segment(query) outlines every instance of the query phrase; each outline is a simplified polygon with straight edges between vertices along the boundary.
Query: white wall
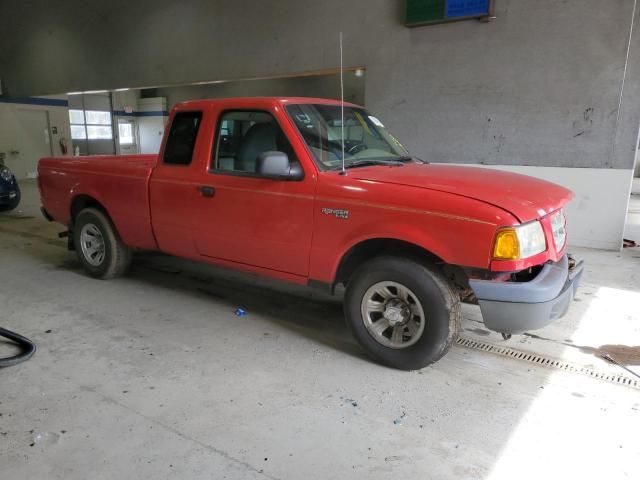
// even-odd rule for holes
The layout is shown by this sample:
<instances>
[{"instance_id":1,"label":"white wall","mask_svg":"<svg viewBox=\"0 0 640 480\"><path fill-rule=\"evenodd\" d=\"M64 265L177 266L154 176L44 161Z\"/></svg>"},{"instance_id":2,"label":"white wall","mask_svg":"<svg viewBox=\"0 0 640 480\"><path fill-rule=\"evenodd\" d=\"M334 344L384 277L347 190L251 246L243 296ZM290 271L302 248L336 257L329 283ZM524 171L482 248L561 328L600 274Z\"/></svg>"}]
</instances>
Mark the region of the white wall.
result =
<instances>
[{"instance_id":1,"label":"white wall","mask_svg":"<svg viewBox=\"0 0 640 480\"><path fill-rule=\"evenodd\" d=\"M611 250L619 250L621 246L628 202L630 193L632 171L628 169L568 168L556 167L511 166L497 165L487 166L473 165L479 167L492 168L532 176L559 184L573 191L576 196L565 210L568 222L569 244L575 246Z\"/></svg>"},{"instance_id":2,"label":"white wall","mask_svg":"<svg viewBox=\"0 0 640 480\"><path fill-rule=\"evenodd\" d=\"M137 117L140 143L140 153L158 153L160 148L165 125L168 118L166 115L157 115L158 112L167 112L166 98L162 97L157 97L153 98L142 98L138 100L138 110L139 116ZM150 116L144 116L145 111L147 113L153 113L156 115Z\"/></svg>"},{"instance_id":3,"label":"white wall","mask_svg":"<svg viewBox=\"0 0 640 480\"><path fill-rule=\"evenodd\" d=\"M23 152L29 149L19 144L21 136L17 130L19 123L17 117L19 110L44 111L49 113L50 137L53 155L62 155L60 140L66 139L68 147L68 153L72 151L69 125L68 106L35 105L24 103L8 103L0 102L0 151L6 154L4 162L9 168L16 172L19 179L25 176L19 172L24 171L20 166L24 160L20 153L11 155L11 151ZM68 97L64 96L55 96L39 97L49 99L62 100L66 101ZM21 102L19 100L12 101Z\"/></svg>"}]
</instances>

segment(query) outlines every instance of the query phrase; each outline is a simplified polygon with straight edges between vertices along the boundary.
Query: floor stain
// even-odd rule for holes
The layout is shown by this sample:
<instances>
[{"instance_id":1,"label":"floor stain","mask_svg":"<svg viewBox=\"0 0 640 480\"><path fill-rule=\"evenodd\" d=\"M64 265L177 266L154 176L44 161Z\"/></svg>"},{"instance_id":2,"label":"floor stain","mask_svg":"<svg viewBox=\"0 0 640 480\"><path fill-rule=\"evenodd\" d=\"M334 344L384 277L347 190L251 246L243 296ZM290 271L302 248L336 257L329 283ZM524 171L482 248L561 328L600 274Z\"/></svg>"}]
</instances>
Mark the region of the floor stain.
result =
<instances>
[{"instance_id":1,"label":"floor stain","mask_svg":"<svg viewBox=\"0 0 640 480\"><path fill-rule=\"evenodd\" d=\"M626 365L640 365L640 346L614 345L603 345L597 348L585 346L575 346L583 352L592 354L599 357L603 357L608 355L621 364Z\"/></svg>"},{"instance_id":2,"label":"floor stain","mask_svg":"<svg viewBox=\"0 0 640 480\"><path fill-rule=\"evenodd\" d=\"M564 342L559 342L556 340L549 338L530 333L526 332L521 335L538 340L549 341L558 343L562 343Z\"/></svg>"},{"instance_id":3,"label":"floor stain","mask_svg":"<svg viewBox=\"0 0 640 480\"><path fill-rule=\"evenodd\" d=\"M41 240L48 244L58 246L66 246L66 242L59 240L55 240L48 236L44 235L40 235L35 233L27 232L16 229L8 228L3 225L0 228L0 232L12 234L24 238L28 238Z\"/></svg>"},{"instance_id":4,"label":"floor stain","mask_svg":"<svg viewBox=\"0 0 640 480\"><path fill-rule=\"evenodd\" d=\"M618 362L624 365L640 365L640 346L616 345L602 345L599 347L594 347L575 344L570 340L560 341L525 332L523 335L537 340L548 341L561 344L573 348L577 349L584 353L593 355L599 358L609 355Z\"/></svg>"},{"instance_id":5,"label":"floor stain","mask_svg":"<svg viewBox=\"0 0 640 480\"><path fill-rule=\"evenodd\" d=\"M487 336L491 335L491 332L488 332L490 331L479 328L469 328L464 330L474 333L481 336Z\"/></svg>"},{"instance_id":6,"label":"floor stain","mask_svg":"<svg viewBox=\"0 0 640 480\"><path fill-rule=\"evenodd\" d=\"M27 220L35 218L34 216L24 215L12 214L14 215L9 215L1 217L1 221L18 220Z\"/></svg>"}]
</instances>

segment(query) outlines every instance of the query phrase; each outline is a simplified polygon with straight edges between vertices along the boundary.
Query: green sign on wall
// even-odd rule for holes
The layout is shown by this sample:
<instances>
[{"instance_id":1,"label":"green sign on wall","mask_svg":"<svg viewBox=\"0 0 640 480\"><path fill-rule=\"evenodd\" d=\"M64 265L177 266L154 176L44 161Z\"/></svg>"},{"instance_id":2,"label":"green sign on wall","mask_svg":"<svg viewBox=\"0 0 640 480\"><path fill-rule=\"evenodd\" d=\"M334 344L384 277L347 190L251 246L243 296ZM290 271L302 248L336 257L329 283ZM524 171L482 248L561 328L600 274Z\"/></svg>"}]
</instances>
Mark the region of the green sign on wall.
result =
<instances>
[{"instance_id":1,"label":"green sign on wall","mask_svg":"<svg viewBox=\"0 0 640 480\"><path fill-rule=\"evenodd\" d=\"M454 21L473 18L479 18L491 16L493 5L493 0L406 0L406 26L415 26Z\"/></svg>"}]
</instances>

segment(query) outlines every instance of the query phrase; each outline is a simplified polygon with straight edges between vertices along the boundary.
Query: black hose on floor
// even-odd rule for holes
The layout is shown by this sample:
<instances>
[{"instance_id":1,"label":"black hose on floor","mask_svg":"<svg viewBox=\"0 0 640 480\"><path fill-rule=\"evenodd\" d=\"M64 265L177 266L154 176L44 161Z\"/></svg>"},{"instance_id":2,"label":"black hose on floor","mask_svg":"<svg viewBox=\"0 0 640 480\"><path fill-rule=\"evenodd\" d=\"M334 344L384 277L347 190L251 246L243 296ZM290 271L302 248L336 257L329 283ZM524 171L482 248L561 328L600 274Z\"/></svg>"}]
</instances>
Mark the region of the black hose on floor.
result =
<instances>
[{"instance_id":1,"label":"black hose on floor","mask_svg":"<svg viewBox=\"0 0 640 480\"><path fill-rule=\"evenodd\" d=\"M4 337L14 342L20 346L21 352L14 356L4 358L0 358L0 368L12 366L27 360L36 352L36 346L31 340L16 333L0 327L0 336Z\"/></svg>"}]
</instances>

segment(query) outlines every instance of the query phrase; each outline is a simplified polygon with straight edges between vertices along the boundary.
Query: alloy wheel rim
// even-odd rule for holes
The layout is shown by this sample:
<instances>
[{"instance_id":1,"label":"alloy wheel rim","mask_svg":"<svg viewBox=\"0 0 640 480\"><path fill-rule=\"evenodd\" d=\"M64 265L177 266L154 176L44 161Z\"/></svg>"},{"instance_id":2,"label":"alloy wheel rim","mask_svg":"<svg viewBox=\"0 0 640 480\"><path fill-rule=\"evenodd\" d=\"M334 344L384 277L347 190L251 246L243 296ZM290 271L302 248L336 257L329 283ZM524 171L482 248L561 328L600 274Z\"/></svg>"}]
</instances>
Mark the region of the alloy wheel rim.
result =
<instances>
[{"instance_id":1,"label":"alloy wheel rim","mask_svg":"<svg viewBox=\"0 0 640 480\"><path fill-rule=\"evenodd\" d=\"M361 312L364 324L367 330L378 343L393 349L403 349L414 345L424 333L426 320L423 307L415 294L407 287L399 283L391 281L383 281L372 285L364 294L361 305Z\"/></svg>"},{"instance_id":2,"label":"alloy wheel rim","mask_svg":"<svg viewBox=\"0 0 640 480\"><path fill-rule=\"evenodd\" d=\"M91 265L95 267L100 266L104 260L105 256L105 244L103 235L96 225L89 223L82 227L80 234L80 242L81 250L86 261Z\"/></svg>"}]
</instances>

